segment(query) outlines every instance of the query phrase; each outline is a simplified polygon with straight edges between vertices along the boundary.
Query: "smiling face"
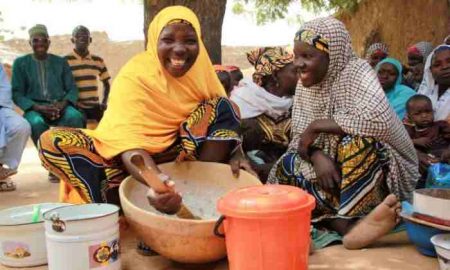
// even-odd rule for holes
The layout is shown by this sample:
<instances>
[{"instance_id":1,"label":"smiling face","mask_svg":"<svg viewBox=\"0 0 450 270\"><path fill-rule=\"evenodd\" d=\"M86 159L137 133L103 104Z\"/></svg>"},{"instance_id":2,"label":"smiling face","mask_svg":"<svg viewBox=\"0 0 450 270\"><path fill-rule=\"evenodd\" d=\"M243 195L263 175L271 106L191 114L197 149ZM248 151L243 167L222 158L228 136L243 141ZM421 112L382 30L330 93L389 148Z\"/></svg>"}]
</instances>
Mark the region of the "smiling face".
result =
<instances>
[{"instance_id":1,"label":"smiling face","mask_svg":"<svg viewBox=\"0 0 450 270\"><path fill-rule=\"evenodd\" d=\"M397 79L399 75L398 71L395 67L395 66L389 63L382 63L380 67L377 74L378 74L378 78L381 85L384 91L386 91L392 89L395 85Z\"/></svg>"},{"instance_id":2,"label":"smiling face","mask_svg":"<svg viewBox=\"0 0 450 270\"><path fill-rule=\"evenodd\" d=\"M91 39L89 31L83 29L79 29L75 34L72 39L73 44L74 43L76 51L81 52L85 52L87 51L92 39Z\"/></svg>"},{"instance_id":3,"label":"smiling face","mask_svg":"<svg viewBox=\"0 0 450 270\"><path fill-rule=\"evenodd\" d=\"M329 64L329 57L327 53L319 50L308 44L304 42L299 41L295 41L294 46L294 53L295 55L294 64L298 70L300 79L304 87L310 87L319 83L324 79L327 73Z\"/></svg>"},{"instance_id":4,"label":"smiling face","mask_svg":"<svg viewBox=\"0 0 450 270\"><path fill-rule=\"evenodd\" d=\"M49 48L50 42L49 37L43 34L34 34L30 39L30 44L36 57L36 58L41 59L45 58L47 56L47 52Z\"/></svg>"},{"instance_id":5,"label":"smiling face","mask_svg":"<svg viewBox=\"0 0 450 270\"><path fill-rule=\"evenodd\" d=\"M194 29L191 25L183 23L173 23L175 24L170 24L164 27L159 36L157 47L157 52L160 63L168 73L174 77L180 77L187 73L196 61L200 48L197 35Z\"/></svg>"},{"instance_id":6,"label":"smiling face","mask_svg":"<svg viewBox=\"0 0 450 270\"><path fill-rule=\"evenodd\" d=\"M438 85L443 88L448 87L446 88L450 87L450 49L447 49L436 52L433 57L430 69L433 76L433 77Z\"/></svg>"}]
</instances>

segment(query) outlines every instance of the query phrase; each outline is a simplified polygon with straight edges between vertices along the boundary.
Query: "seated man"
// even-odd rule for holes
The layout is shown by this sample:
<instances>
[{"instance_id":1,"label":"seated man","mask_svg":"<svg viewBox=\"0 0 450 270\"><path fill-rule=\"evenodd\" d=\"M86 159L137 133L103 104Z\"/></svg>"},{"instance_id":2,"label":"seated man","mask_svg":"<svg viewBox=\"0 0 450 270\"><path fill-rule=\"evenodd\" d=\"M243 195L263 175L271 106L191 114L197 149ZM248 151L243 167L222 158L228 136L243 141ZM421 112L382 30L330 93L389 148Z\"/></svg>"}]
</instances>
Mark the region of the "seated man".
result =
<instances>
[{"instance_id":1,"label":"seated man","mask_svg":"<svg viewBox=\"0 0 450 270\"><path fill-rule=\"evenodd\" d=\"M8 180L9 177L17 173L17 169L19 165L24 148L31 132L29 124L18 114L14 111L12 99L11 86L7 75L2 65L0 63L0 191L8 191L15 190L15 185L12 181Z\"/></svg>"},{"instance_id":2,"label":"seated man","mask_svg":"<svg viewBox=\"0 0 450 270\"><path fill-rule=\"evenodd\" d=\"M110 86L109 82L110 76L102 58L96 55L90 54L88 48L92 40L90 32L85 26L79 25L73 30L71 42L75 45L73 52L65 56L71 68L79 93L78 108L84 112L87 120L95 120L99 122L103 115L106 105L109 93ZM102 81L103 85L103 94L102 103L99 102L98 85L98 79Z\"/></svg>"},{"instance_id":3,"label":"seated man","mask_svg":"<svg viewBox=\"0 0 450 270\"><path fill-rule=\"evenodd\" d=\"M12 76L12 89L14 102L24 111L24 118L30 123L31 127L32 139L36 146L40 135L52 126L81 127L84 125L83 114L74 107L78 99L78 90L74 82L71 70L67 62L64 58L51 54L47 53L50 43L46 27L38 24L29 30L30 38L30 44L34 52L18 58L14 61ZM49 180L52 182L57 182L57 178L49 174Z\"/></svg>"}]
</instances>

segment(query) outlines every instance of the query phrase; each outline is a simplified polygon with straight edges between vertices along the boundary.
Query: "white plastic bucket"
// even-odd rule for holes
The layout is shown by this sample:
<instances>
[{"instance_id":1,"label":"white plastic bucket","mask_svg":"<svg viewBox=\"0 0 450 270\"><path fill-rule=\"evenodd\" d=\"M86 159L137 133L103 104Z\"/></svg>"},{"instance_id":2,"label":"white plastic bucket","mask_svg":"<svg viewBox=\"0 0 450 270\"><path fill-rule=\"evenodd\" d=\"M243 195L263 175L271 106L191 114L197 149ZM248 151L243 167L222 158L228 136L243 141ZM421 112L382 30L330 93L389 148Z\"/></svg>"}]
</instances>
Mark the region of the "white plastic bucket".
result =
<instances>
[{"instance_id":1,"label":"white plastic bucket","mask_svg":"<svg viewBox=\"0 0 450 270\"><path fill-rule=\"evenodd\" d=\"M121 270L121 261L119 255L119 233L118 214L119 208L111 204L85 204L83 205L76 205L57 208L44 214L49 270Z\"/></svg>"},{"instance_id":2,"label":"white plastic bucket","mask_svg":"<svg viewBox=\"0 0 450 270\"><path fill-rule=\"evenodd\" d=\"M17 267L28 267L42 265L47 263L47 255L45 241L45 231L42 217L43 213L57 207L66 206L70 204L56 203L43 203L39 204L27 205L10 208L0 211L0 263L6 266Z\"/></svg>"}]
</instances>

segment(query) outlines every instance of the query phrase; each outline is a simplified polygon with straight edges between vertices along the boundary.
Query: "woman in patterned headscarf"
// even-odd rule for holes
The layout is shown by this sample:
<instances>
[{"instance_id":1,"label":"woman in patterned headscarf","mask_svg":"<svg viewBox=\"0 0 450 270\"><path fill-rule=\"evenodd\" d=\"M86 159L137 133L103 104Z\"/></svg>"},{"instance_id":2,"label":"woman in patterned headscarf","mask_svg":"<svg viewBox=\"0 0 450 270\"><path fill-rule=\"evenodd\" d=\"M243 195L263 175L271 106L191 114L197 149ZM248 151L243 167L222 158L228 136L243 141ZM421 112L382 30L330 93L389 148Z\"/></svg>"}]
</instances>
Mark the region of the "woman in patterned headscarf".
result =
<instances>
[{"instance_id":1,"label":"woman in patterned headscarf","mask_svg":"<svg viewBox=\"0 0 450 270\"><path fill-rule=\"evenodd\" d=\"M405 76L405 82L410 85L416 91L418 91L423 78L424 72L425 62L429 54L433 51L433 47L432 43L423 41L415 44L411 46L407 49L407 56L408 60L409 72Z\"/></svg>"},{"instance_id":2,"label":"woman in patterned headscarf","mask_svg":"<svg viewBox=\"0 0 450 270\"><path fill-rule=\"evenodd\" d=\"M366 61L357 58L353 51L349 34L342 23L334 18L328 17L314 20L305 24L296 34L294 46L295 64L299 69L301 82L295 93L292 121L293 138L288 151L273 168L269 177L269 183L294 185L304 189L316 198L316 208L313 212L313 223L333 230L344 236L344 245L350 249L365 247L392 229L398 221L399 201L409 199L419 177L417 159L413 146L402 124L388 103L374 71Z\"/></svg>"},{"instance_id":3,"label":"woman in patterned headscarf","mask_svg":"<svg viewBox=\"0 0 450 270\"><path fill-rule=\"evenodd\" d=\"M387 57L388 57L389 53L388 47L386 44L382 43L375 43L371 45L370 45L366 53L366 58L370 65L374 68L381 61Z\"/></svg>"},{"instance_id":4,"label":"woman in patterned headscarf","mask_svg":"<svg viewBox=\"0 0 450 270\"><path fill-rule=\"evenodd\" d=\"M233 91L230 98L239 106L242 120L241 125L243 141L243 148L249 155L253 163L253 167L258 173L262 181L265 182L269 172L274 163L286 150L290 140L291 122L291 110L295 89L298 79L297 71L293 63L293 55L281 47L262 47L247 53L247 58L254 68L253 79L244 79L240 81L240 86Z\"/></svg>"}]
</instances>

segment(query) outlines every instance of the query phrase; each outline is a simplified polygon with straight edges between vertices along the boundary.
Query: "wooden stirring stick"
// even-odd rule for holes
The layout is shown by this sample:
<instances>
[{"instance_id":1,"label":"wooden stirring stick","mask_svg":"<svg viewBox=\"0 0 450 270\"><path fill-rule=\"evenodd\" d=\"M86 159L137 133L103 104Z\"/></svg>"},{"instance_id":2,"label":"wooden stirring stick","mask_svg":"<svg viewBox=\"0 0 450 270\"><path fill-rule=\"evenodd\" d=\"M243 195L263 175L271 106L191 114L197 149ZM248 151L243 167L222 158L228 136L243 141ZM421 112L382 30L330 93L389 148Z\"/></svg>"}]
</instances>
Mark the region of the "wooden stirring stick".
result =
<instances>
[{"instance_id":1,"label":"wooden stirring stick","mask_svg":"<svg viewBox=\"0 0 450 270\"><path fill-rule=\"evenodd\" d=\"M147 183L156 193L164 193L172 191L170 187L169 187L159 179L159 177L146 166L144 159L141 154L135 153L130 158L131 163L138 168L138 172L140 175ZM200 219L194 215L182 202L180 210L176 214L179 218L188 219Z\"/></svg>"}]
</instances>

